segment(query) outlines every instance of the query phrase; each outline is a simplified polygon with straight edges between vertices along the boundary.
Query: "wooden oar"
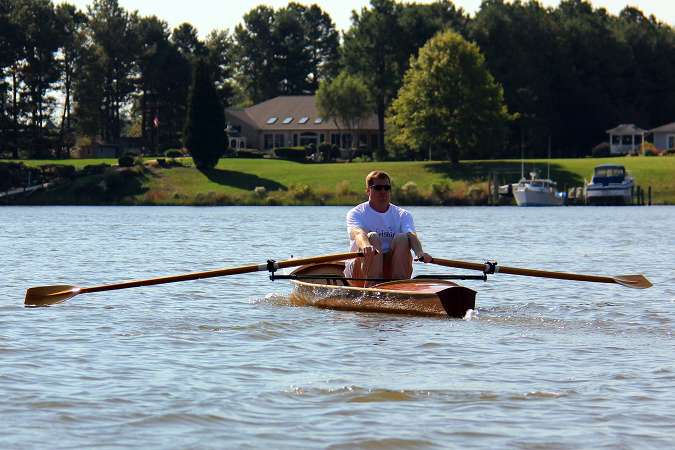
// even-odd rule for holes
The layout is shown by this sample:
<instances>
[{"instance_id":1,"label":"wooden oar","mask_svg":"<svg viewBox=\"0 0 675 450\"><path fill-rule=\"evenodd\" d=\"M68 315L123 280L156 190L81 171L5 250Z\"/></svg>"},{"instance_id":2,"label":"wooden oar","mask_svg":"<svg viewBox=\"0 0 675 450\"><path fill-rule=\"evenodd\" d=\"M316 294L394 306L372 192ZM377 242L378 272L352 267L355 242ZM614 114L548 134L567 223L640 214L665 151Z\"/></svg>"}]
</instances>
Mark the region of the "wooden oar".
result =
<instances>
[{"instance_id":1,"label":"wooden oar","mask_svg":"<svg viewBox=\"0 0 675 450\"><path fill-rule=\"evenodd\" d=\"M80 294L97 292L184 281L262 271L280 269L308 264L345 260L363 256L362 253L353 252L294 259L262 264L255 264L223 269L154 278L150 279L129 281L121 283L88 287L81 287L69 285L57 285L27 288L24 305L29 306L47 306L64 302L73 297Z\"/></svg>"},{"instance_id":2,"label":"wooden oar","mask_svg":"<svg viewBox=\"0 0 675 450\"><path fill-rule=\"evenodd\" d=\"M518 268L496 265L495 272L516 275L569 280L608 283L614 283L633 288L642 289L648 288L653 285L647 278L642 275L603 276L589 275L560 272L538 270ZM433 258L431 262L442 266L489 272L489 266L485 263L475 263L437 258Z\"/></svg>"}]
</instances>

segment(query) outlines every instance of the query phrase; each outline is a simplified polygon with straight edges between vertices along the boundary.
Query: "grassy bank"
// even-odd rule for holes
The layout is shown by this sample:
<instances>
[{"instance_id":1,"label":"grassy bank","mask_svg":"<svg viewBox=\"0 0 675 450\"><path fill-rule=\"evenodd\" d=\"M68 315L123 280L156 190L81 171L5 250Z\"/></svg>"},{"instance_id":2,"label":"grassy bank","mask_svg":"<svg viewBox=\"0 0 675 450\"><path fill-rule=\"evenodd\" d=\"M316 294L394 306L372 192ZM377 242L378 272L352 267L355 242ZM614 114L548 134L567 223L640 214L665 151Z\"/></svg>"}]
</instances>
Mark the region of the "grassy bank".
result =
<instances>
[{"instance_id":1,"label":"grassy bank","mask_svg":"<svg viewBox=\"0 0 675 450\"><path fill-rule=\"evenodd\" d=\"M464 161L458 166L435 161L367 163L305 164L280 160L256 159L222 159L214 170L203 173L196 170L189 159L182 159L180 165L168 168L152 167L135 171L135 178L126 173L121 181L117 173L108 173L106 183L95 177L64 184L52 190L36 193L21 203L62 204L158 204L164 205L271 204L297 205L302 204L353 204L365 198L363 180L368 171L379 169L389 172L393 179L395 187L393 200L401 204L487 204L488 179L492 173L500 184L518 181L522 163L518 160L494 161ZM584 179L590 179L594 166L604 163L616 163L625 165L643 189L651 185L653 204L675 204L675 157L626 157L597 159L593 158L552 160L550 166L551 178L557 181L560 189L584 185ZM104 163L115 164L115 160L96 160L22 161L25 165L60 164L72 165L80 169L88 165ZM547 160L525 160L525 173L535 169L543 175L547 174ZM91 185L105 194L97 200L96 194L82 196ZM121 190L121 195L112 195L111 186Z\"/></svg>"}]
</instances>

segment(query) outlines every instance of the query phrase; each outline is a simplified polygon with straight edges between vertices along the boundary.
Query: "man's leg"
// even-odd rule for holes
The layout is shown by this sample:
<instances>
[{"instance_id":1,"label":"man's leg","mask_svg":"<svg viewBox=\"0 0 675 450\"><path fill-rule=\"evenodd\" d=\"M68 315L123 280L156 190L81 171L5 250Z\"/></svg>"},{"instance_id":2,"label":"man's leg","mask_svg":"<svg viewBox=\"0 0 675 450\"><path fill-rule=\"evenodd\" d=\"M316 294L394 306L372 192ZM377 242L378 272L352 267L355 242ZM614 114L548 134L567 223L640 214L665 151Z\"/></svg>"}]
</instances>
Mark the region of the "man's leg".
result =
<instances>
[{"instance_id":1,"label":"man's leg","mask_svg":"<svg viewBox=\"0 0 675 450\"><path fill-rule=\"evenodd\" d=\"M368 233L369 242L376 248L378 252L377 254L355 259L351 265L351 274L349 268L349 266L345 271L345 276L357 278L382 278L383 260L383 256L381 252L381 243L379 237L375 231ZM354 286L367 287L377 282L355 281L350 281L350 284Z\"/></svg>"},{"instance_id":2,"label":"man's leg","mask_svg":"<svg viewBox=\"0 0 675 450\"><path fill-rule=\"evenodd\" d=\"M399 233L393 237L391 250L387 253L387 263L390 258L390 279L410 279L413 270L412 265L413 260L411 252L411 247L407 233ZM385 272L387 272L387 265L385 262Z\"/></svg>"}]
</instances>

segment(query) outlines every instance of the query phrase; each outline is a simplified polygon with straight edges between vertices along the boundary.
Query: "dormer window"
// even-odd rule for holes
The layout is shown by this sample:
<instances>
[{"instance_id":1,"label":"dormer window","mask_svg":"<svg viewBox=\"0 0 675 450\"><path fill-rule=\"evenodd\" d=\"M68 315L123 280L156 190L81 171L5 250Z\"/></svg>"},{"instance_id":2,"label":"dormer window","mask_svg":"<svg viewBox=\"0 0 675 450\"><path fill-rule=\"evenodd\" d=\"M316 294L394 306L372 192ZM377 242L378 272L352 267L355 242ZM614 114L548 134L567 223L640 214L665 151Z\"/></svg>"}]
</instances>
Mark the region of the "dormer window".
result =
<instances>
[{"instance_id":1,"label":"dormer window","mask_svg":"<svg viewBox=\"0 0 675 450\"><path fill-rule=\"evenodd\" d=\"M289 116L289 117L284 118L283 122L281 123L285 124L288 124L292 122L293 119L294 118Z\"/></svg>"},{"instance_id":2,"label":"dormer window","mask_svg":"<svg viewBox=\"0 0 675 450\"><path fill-rule=\"evenodd\" d=\"M273 116L271 118L270 116L266 122L268 124L273 124L277 121L277 117Z\"/></svg>"},{"instance_id":3,"label":"dormer window","mask_svg":"<svg viewBox=\"0 0 675 450\"><path fill-rule=\"evenodd\" d=\"M298 122L299 124L303 124L308 123L306 122L310 119L306 116L304 116L300 118Z\"/></svg>"},{"instance_id":4,"label":"dormer window","mask_svg":"<svg viewBox=\"0 0 675 450\"><path fill-rule=\"evenodd\" d=\"M319 117L318 117L314 120L314 124L321 124L323 122L323 118Z\"/></svg>"}]
</instances>

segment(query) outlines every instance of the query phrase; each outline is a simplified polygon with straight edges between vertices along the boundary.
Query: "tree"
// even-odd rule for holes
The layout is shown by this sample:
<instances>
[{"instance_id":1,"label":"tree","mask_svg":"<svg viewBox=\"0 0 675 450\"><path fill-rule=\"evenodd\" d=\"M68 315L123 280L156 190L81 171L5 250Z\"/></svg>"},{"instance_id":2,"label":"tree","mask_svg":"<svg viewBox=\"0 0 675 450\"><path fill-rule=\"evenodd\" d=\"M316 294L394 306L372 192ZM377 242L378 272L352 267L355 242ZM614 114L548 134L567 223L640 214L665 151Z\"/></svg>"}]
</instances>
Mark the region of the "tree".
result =
<instances>
[{"instance_id":1,"label":"tree","mask_svg":"<svg viewBox=\"0 0 675 450\"><path fill-rule=\"evenodd\" d=\"M392 0L371 0L372 9L363 8L360 14L353 12L352 19L352 26L344 36L344 44L343 49L344 63L350 72L360 74L366 82L375 103L375 110L377 114L379 134L377 154L378 159L383 159L385 154L384 133L384 119L387 105L394 96L399 83L399 61L396 57L399 53L398 42L401 32L398 21L399 13L399 6Z\"/></svg>"},{"instance_id":2,"label":"tree","mask_svg":"<svg viewBox=\"0 0 675 450\"><path fill-rule=\"evenodd\" d=\"M227 30L219 31L213 30L207 37L205 43L206 57L210 70L213 75L217 91L221 101L225 105L230 105L235 93L235 89L233 81L232 65L233 55L233 41Z\"/></svg>"},{"instance_id":3,"label":"tree","mask_svg":"<svg viewBox=\"0 0 675 450\"><path fill-rule=\"evenodd\" d=\"M183 23L173 30L172 35L172 41L183 56L190 60L204 56L205 52L204 44L199 40L197 31L190 23Z\"/></svg>"},{"instance_id":4,"label":"tree","mask_svg":"<svg viewBox=\"0 0 675 450\"><path fill-rule=\"evenodd\" d=\"M346 72L341 72L333 81L322 81L316 95L317 106L321 115L328 120L332 120L338 128L345 128L352 133L352 148L358 142L353 132L359 128L360 122L371 115L373 110L372 101L364 82L356 76L350 75Z\"/></svg>"},{"instance_id":5,"label":"tree","mask_svg":"<svg viewBox=\"0 0 675 450\"><path fill-rule=\"evenodd\" d=\"M251 102L257 103L277 95L277 85L274 73L274 64L273 33L272 26L274 18L274 10L266 6L258 6L244 15L242 24L236 26L234 32L236 43L236 55L239 80Z\"/></svg>"},{"instance_id":6,"label":"tree","mask_svg":"<svg viewBox=\"0 0 675 450\"><path fill-rule=\"evenodd\" d=\"M63 34L60 65L63 99L58 147L56 157L60 158L62 147L68 152L74 143L72 117L72 94L74 83L74 75L80 60L84 29L86 25L86 16L72 5L68 4L59 4L56 8L57 19L60 25L60 30Z\"/></svg>"},{"instance_id":7,"label":"tree","mask_svg":"<svg viewBox=\"0 0 675 450\"><path fill-rule=\"evenodd\" d=\"M280 95L290 95L311 94L316 90L320 81L335 74L337 66L339 41L337 32L330 17L317 6L306 7L297 3L291 2L284 8L276 10L266 6L259 6L249 11L244 17L243 23L235 28L236 55L238 78L250 100L255 103Z\"/></svg>"},{"instance_id":8,"label":"tree","mask_svg":"<svg viewBox=\"0 0 675 450\"><path fill-rule=\"evenodd\" d=\"M118 0L95 0L88 8L89 31L88 44L83 55L83 67L78 76L76 87L77 108L76 113L81 129L89 134L98 134L104 140L114 142L118 140L122 131L123 114L135 89L134 74L139 50L138 31L139 18L136 12L130 14L119 5Z\"/></svg>"},{"instance_id":9,"label":"tree","mask_svg":"<svg viewBox=\"0 0 675 450\"><path fill-rule=\"evenodd\" d=\"M226 147L224 109L219 98L211 75L208 69L208 64L202 60L198 60L195 65L188 104L188 112L185 131L185 146L190 153L197 168L201 170L206 170L214 168Z\"/></svg>"},{"instance_id":10,"label":"tree","mask_svg":"<svg viewBox=\"0 0 675 450\"><path fill-rule=\"evenodd\" d=\"M531 150L545 151L549 137L553 136L556 143L560 142L559 138L564 132L557 127L560 122L555 106L556 96L561 76L571 69L561 64L561 53L559 48L560 28L549 11L537 2L510 2L499 1L484 2L470 27L470 39L477 43L485 56L488 69L503 87L505 100L510 110L519 114L519 119L510 124L510 149L508 143L500 156L520 155L519 149L522 144Z\"/></svg>"},{"instance_id":11,"label":"tree","mask_svg":"<svg viewBox=\"0 0 675 450\"><path fill-rule=\"evenodd\" d=\"M418 57L412 61L411 66L405 75L403 85L391 108L391 120L399 133L393 138L396 143L407 146L420 153L429 149L444 149L452 163L459 163L459 158L471 155L491 144L491 138L498 134L503 124L511 118L504 104L502 89L486 69L484 59L476 45L468 42L455 32L447 31L438 34L420 49Z\"/></svg>"},{"instance_id":12,"label":"tree","mask_svg":"<svg viewBox=\"0 0 675 450\"><path fill-rule=\"evenodd\" d=\"M16 3L13 15L15 22L21 30L23 36L18 69L19 79L23 88L23 94L28 100L29 127L32 140L31 150L43 157L46 151L43 132L54 106L54 100L48 96L48 92L58 80L60 75L56 61L56 54L61 46L62 35L59 31L56 14L53 5L50 0L23 0Z\"/></svg>"}]
</instances>

